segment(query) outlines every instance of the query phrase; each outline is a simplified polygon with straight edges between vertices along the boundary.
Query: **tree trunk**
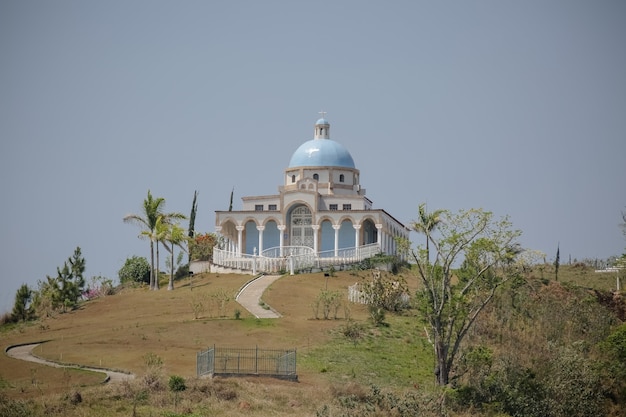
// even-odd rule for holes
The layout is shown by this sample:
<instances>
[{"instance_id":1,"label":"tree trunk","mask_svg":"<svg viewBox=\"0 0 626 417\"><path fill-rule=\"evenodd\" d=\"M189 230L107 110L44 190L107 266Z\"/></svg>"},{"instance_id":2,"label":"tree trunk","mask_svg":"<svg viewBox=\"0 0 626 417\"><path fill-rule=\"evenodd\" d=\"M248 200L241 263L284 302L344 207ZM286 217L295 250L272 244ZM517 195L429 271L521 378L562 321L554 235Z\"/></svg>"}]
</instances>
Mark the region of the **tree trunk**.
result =
<instances>
[{"instance_id":1,"label":"tree trunk","mask_svg":"<svg viewBox=\"0 0 626 417\"><path fill-rule=\"evenodd\" d=\"M171 267L170 273L170 277L168 286L168 290L173 290L174 288L174 278L173 280L174 274L174 246L172 243L171 252L171 262L170 269Z\"/></svg>"},{"instance_id":2,"label":"tree trunk","mask_svg":"<svg viewBox=\"0 0 626 417\"><path fill-rule=\"evenodd\" d=\"M153 290L159 290L159 243L157 240L156 245L156 275L155 277Z\"/></svg>"},{"instance_id":3,"label":"tree trunk","mask_svg":"<svg viewBox=\"0 0 626 417\"><path fill-rule=\"evenodd\" d=\"M435 340L435 352L437 364L435 370L435 374L438 385L443 386L448 385L449 379L449 371L447 357L447 349L443 345L443 343L439 340Z\"/></svg>"},{"instance_id":4,"label":"tree trunk","mask_svg":"<svg viewBox=\"0 0 626 417\"><path fill-rule=\"evenodd\" d=\"M154 289L154 277L155 273L154 264L154 244L152 240L150 242L151 260L150 279L150 290Z\"/></svg>"}]
</instances>

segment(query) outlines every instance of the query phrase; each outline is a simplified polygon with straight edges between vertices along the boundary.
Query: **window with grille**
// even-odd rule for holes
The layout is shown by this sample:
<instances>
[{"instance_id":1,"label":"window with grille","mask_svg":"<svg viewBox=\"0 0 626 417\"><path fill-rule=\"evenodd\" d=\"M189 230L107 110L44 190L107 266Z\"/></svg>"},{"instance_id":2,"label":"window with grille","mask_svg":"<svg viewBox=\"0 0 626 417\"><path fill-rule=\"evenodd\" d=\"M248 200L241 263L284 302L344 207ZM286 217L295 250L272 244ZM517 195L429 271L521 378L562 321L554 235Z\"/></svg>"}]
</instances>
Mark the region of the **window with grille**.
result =
<instances>
[{"instance_id":1,"label":"window with grille","mask_svg":"<svg viewBox=\"0 0 626 417\"><path fill-rule=\"evenodd\" d=\"M312 213L307 207L301 206L294 210L291 215L291 245L296 246L304 246L313 247L314 241L312 225Z\"/></svg>"}]
</instances>

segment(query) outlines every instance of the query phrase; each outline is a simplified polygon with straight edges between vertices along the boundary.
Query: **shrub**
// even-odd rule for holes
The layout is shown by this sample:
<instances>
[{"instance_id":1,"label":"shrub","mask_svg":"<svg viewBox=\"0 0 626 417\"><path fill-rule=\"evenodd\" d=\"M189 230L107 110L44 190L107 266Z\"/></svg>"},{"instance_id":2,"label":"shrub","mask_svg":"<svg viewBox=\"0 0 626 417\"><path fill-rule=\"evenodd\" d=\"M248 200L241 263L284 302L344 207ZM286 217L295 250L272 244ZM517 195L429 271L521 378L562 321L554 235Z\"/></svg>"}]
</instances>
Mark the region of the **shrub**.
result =
<instances>
[{"instance_id":1,"label":"shrub","mask_svg":"<svg viewBox=\"0 0 626 417\"><path fill-rule=\"evenodd\" d=\"M133 256L126 259L124 266L119 270L118 275L121 283L149 283L150 279L150 265L144 257Z\"/></svg>"},{"instance_id":2,"label":"shrub","mask_svg":"<svg viewBox=\"0 0 626 417\"><path fill-rule=\"evenodd\" d=\"M35 404L31 401L26 401L16 400L10 399L0 392L0 416L23 417L30 417L37 414L35 412L36 408Z\"/></svg>"},{"instance_id":3,"label":"shrub","mask_svg":"<svg viewBox=\"0 0 626 417\"><path fill-rule=\"evenodd\" d=\"M356 345L358 341L362 340L365 330L365 326L359 323L354 322L350 320L344 327L342 332L344 336L350 340Z\"/></svg>"},{"instance_id":4,"label":"shrub","mask_svg":"<svg viewBox=\"0 0 626 417\"><path fill-rule=\"evenodd\" d=\"M163 360L159 356L151 352L144 355L143 359L146 366L146 373L143 378L143 381L146 387L147 388L153 391L158 391L161 387L161 375L163 364Z\"/></svg>"},{"instance_id":5,"label":"shrub","mask_svg":"<svg viewBox=\"0 0 626 417\"><path fill-rule=\"evenodd\" d=\"M178 280L190 277L189 276L189 266L188 264L184 264L179 266L175 273L174 280Z\"/></svg>"},{"instance_id":6,"label":"shrub","mask_svg":"<svg viewBox=\"0 0 626 417\"><path fill-rule=\"evenodd\" d=\"M169 380L168 385L169 389L173 392L179 392L184 391L186 390L186 386L184 378L181 377L176 375L172 375Z\"/></svg>"}]
</instances>

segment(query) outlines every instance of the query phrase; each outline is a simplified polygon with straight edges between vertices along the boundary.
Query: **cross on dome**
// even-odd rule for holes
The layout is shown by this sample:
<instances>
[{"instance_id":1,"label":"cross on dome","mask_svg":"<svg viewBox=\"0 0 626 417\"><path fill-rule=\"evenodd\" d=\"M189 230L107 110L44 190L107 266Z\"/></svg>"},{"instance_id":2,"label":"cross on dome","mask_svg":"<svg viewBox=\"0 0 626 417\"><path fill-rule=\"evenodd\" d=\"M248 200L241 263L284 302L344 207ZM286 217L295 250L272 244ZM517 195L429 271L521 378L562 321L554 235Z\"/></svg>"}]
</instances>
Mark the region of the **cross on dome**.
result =
<instances>
[{"instance_id":1,"label":"cross on dome","mask_svg":"<svg viewBox=\"0 0 626 417\"><path fill-rule=\"evenodd\" d=\"M321 116L322 119L325 119L325 115L328 113L324 111L319 111L321 112L318 112Z\"/></svg>"}]
</instances>

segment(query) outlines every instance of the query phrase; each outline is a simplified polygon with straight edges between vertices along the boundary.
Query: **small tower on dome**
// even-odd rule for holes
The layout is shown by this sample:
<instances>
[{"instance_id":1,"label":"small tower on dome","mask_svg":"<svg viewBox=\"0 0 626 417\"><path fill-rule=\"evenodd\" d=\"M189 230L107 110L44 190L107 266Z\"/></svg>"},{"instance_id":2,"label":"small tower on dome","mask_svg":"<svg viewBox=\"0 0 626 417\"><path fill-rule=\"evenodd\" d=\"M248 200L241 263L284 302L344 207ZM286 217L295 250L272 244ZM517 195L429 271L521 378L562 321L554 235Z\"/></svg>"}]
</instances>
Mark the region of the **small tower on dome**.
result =
<instances>
[{"instance_id":1,"label":"small tower on dome","mask_svg":"<svg viewBox=\"0 0 626 417\"><path fill-rule=\"evenodd\" d=\"M316 122L315 127L315 132L314 139L329 139L329 132L330 126L328 122L325 118L326 111L319 111L322 117Z\"/></svg>"}]
</instances>

